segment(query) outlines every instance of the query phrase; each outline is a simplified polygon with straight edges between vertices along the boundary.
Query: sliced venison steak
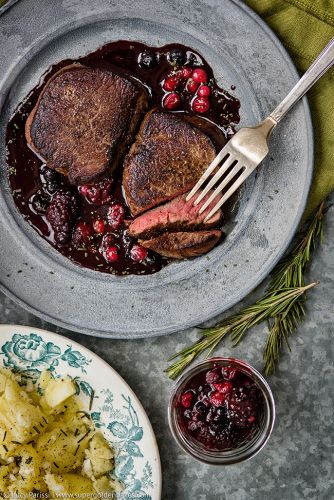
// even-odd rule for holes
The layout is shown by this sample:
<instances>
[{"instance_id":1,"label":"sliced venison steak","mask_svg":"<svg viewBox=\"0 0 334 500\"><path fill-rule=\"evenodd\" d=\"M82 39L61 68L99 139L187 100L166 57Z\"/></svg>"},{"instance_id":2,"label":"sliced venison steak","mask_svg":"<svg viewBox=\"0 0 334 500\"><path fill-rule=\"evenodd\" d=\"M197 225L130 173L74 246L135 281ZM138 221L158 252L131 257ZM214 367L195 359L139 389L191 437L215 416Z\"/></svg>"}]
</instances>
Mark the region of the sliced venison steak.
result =
<instances>
[{"instance_id":1,"label":"sliced venison steak","mask_svg":"<svg viewBox=\"0 0 334 500\"><path fill-rule=\"evenodd\" d=\"M46 162L48 167L67 175L72 184L81 184L95 180L116 166L129 144L133 141L141 114L147 109L147 95L145 90L129 81L106 70L86 67L78 64L74 64L65 67L55 74L46 84L40 95L37 103L26 121L25 133L28 144Z\"/></svg>"},{"instance_id":2,"label":"sliced venison steak","mask_svg":"<svg viewBox=\"0 0 334 500\"><path fill-rule=\"evenodd\" d=\"M130 225L128 231L129 235L136 238L147 239L166 232L187 231L217 227L222 218L221 209L205 223L204 220L213 206L217 202L219 198L215 199L203 213L199 214L200 209L212 193L211 190L196 207L193 204L193 199L186 203L186 195L182 195L177 197L163 205L152 209L137 217Z\"/></svg>"},{"instance_id":3,"label":"sliced venison steak","mask_svg":"<svg viewBox=\"0 0 334 500\"><path fill-rule=\"evenodd\" d=\"M123 185L128 204L133 215L137 215L143 212L190 190L206 169L216 155L214 146L209 138L202 132L189 123L174 115L162 112L154 111L147 114L142 123L136 139L124 161Z\"/></svg>"},{"instance_id":4,"label":"sliced venison steak","mask_svg":"<svg viewBox=\"0 0 334 500\"><path fill-rule=\"evenodd\" d=\"M139 240L140 244L147 248L148 248L163 256L178 259L194 257L201 255L210 251L218 242L222 236L222 232L219 230L208 230L206 231L182 232L170 233L166 233L154 238L147 240Z\"/></svg>"}]
</instances>

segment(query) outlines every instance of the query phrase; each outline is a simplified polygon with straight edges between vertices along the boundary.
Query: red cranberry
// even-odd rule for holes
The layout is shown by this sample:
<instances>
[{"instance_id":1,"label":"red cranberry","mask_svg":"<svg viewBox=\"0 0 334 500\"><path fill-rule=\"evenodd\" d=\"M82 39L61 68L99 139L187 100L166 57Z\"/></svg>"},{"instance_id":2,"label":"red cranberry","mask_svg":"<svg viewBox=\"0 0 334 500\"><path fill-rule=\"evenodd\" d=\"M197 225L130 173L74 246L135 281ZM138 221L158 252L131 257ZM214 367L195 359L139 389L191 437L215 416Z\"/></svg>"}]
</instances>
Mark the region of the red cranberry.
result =
<instances>
[{"instance_id":1,"label":"red cranberry","mask_svg":"<svg viewBox=\"0 0 334 500\"><path fill-rule=\"evenodd\" d=\"M232 366L222 367L222 374L225 380L233 380L235 379L237 374L237 370L236 369L231 367Z\"/></svg>"},{"instance_id":2,"label":"red cranberry","mask_svg":"<svg viewBox=\"0 0 334 500\"><path fill-rule=\"evenodd\" d=\"M147 257L148 251L146 248L138 244L134 244L130 252L131 259L137 262L142 262Z\"/></svg>"},{"instance_id":3,"label":"red cranberry","mask_svg":"<svg viewBox=\"0 0 334 500\"><path fill-rule=\"evenodd\" d=\"M253 423L254 423L256 419L255 416L251 415L248 419L248 422L252 424Z\"/></svg>"},{"instance_id":4,"label":"red cranberry","mask_svg":"<svg viewBox=\"0 0 334 500\"><path fill-rule=\"evenodd\" d=\"M187 82L186 86L186 90L191 93L195 93L196 92L199 85L198 83L191 79L190 78Z\"/></svg>"},{"instance_id":5,"label":"red cranberry","mask_svg":"<svg viewBox=\"0 0 334 500\"><path fill-rule=\"evenodd\" d=\"M79 186L79 193L86 198L89 203L97 205L102 205L110 202L111 196L111 189L112 183L111 179L107 178L99 182L92 185L85 185Z\"/></svg>"},{"instance_id":6,"label":"red cranberry","mask_svg":"<svg viewBox=\"0 0 334 500\"><path fill-rule=\"evenodd\" d=\"M188 66L184 66L181 71L182 78L186 80L192 75L192 69Z\"/></svg>"},{"instance_id":7,"label":"red cranberry","mask_svg":"<svg viewBox=\"0 0 334 500\"><path fill-rule=\"evenodd\" d=\"M193 393L189 391L188 391L181 395L181 403L183 407L188 408L191 406L192 401L193 397Z\"/></svg>"},{"instance_id":8,"label":"red cranberry","mask_svg":"<svg viewBox=\"0 0 334 500\"><path fill-rule=\"evenodd\" d=\"M116 246L111 246L107 248L105 252L105 257L108 262L115 262L119 259L118 250Z\"/></svg>"},{"instance_id":9,"label":"red cranberry","mask_svg":"<svg viewBox=\"0 0 334 500\"><path fill-rule=\"evenodd\" d=\"M207 75L206 71L201 68L197 68L193 70L192 75L192 79L196 82L201 83L205 83L207 80Z\"/></svg>"},{"instance_id":10,"label":"red cranberry","mask_svg":"<svg viewBox=\"0 0 334 500\"><path fill-rule=\"evenodd\" d=\"M163 105L166 109L171 110L175 109L180 105L181 101L180 95L174 92L172 93L167 94L163 100Z\"/></svg>"},{"instance_id":11,"label":"red cranberry","mask_svg":"<svg viewBox=\"0 0 334 500\"><path fill-rule=\"evenodd\" d=\"M215 383L213 384L216 390L221 393L226 395L227 394L231 392L233 388L233 386L231 382L225 381L227 382L221 382Z\"/></svg>"},{"instance_id":12,"label":"red cranberry","mask_svg":"<svg viewBox=\"0 0 334 500\"><path fill-rule=\"evenodd\" d=\"M192 110L198 113L204 113L208 111L210 107L210 104L208 98L204 97L197 97L193 100L192 105Z\"/></svg>"},{"instance_id":13,"label":"red cranberry","mask_svg":"<svg viewBox=\"0 0 334 500\"><path fill-rule=\"evenodd\" d=\"M211 90L209 86L205 85L201 85L198 90L198 96L201 97L209 97L211 92Z\"/></svg>"},{"instance_id":14,"label":"red cranberry","mask_svg":"<svg viewBox=\"0 0 334 500\"><path fill-rule=\"evenodd\" d=\"M93 231L91 225L84 221L79 221L76 226L73 233L72 240L74 245L79 248L83 246L85 247L90 243L93 238Z\"/></svg>"},{"instance_id":15,"label":"red cranberry","mask_svg":"<svg viewBox=\"0 0 334 500\"><path fill-rule=\"evenodd\" d=\"M212 393L210 397L211 403L215 406L220 406L224 403L225 399L225 395L222 393L218 391L217 391L213 393Z\"/></svg>"},{"instance_id":16,"label":"red cranberry","mask_svg":"<svg viewBox=\"0 0 334 500\"><path fill-rule=\"evenodd\" d=\"M176 74L165 79L163 86L164 89L169 92L175 90L178 86L180 82L180 79Z\"/></svg>"},{"instance_id":17,"label":"red cranberry","mask_svg":"<svg viewBox=\"0 0 334 500\"><path fill-rule=\"evenodd\" d=\"M111 228L115 230L119 229L119 228L122 223L124 219L125 214L125 210L124 206L118 203L114 203L109 209L107 215L108 223Z\"/></svg>"},{"instance_id":18,"label":"red cranberry","mask_svg":"<svg viewBox=\"0 0 334 500\"><path fill-rule=\"evenodd\" d=\"M105 222L101 219L96 219L93 223L93 227L94 231L98 234L103 234L105 231Z\"/></svg>"}]
</instances>

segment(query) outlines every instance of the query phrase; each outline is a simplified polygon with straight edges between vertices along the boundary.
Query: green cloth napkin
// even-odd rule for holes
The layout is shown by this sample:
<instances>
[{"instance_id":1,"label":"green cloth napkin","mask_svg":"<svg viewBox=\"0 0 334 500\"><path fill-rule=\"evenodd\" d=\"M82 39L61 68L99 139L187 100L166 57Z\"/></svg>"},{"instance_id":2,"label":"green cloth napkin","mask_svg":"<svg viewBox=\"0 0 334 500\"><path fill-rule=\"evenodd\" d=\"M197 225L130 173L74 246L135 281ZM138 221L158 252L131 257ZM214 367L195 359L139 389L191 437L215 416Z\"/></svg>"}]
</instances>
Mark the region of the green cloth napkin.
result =
<instances>
[{"instance_id":1,"label":"green cloth napkin","mask_svg":"<svg viewBox=\"0 0 334 500\"><path fill-rule=\"evenodd\" d=\"M328 42L334 35L334 0L244 0L248 5L262 17L278 36L290 54L299 71L303 73L317 56ZM308 216L329 193L334 190L334 68L331 68L308 93L309 102L313 121L315 146L315 170L305 215Z\"/></svg>"}]
</instances>

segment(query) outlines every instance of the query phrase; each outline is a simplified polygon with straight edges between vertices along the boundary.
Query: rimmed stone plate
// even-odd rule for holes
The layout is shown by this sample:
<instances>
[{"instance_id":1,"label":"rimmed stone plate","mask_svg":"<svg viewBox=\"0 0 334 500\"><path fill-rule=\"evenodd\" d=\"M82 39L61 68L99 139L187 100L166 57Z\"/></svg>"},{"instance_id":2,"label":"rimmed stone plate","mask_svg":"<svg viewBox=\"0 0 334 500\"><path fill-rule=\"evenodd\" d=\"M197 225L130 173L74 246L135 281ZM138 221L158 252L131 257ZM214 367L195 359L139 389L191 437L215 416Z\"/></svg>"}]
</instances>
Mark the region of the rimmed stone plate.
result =
<instances>
[{"instance_id":1,"label":"rimmed stone plate","mask_svg":"<svg viewBox=\"0 0 334 500\"><path fill-rule=\"evenodd\" d=\"M49 65L67 57L72 58L87 53L112 40L131 39L154 45L179 42L189 45L201 52L212 66L220 82L225 88L236 87L235 94L241 101L241 125L254 124L271 111L296 82L298 75L288 56L277 39L261 20L239 1L219 0L180 1L166 0L111 1L107 0L63 0L59 2L45 2L41 0L20 0L0 18L0 159L1 163L0 220L0 286L10 297L35 314L60 326L92 335L126 339L166 334L202 323L234 305L263 280L283 253L295 232L304 208L312 176L313 146L311 122L306 101L300 102L273 134L269 158L247 184L231 228L224 243L205 256L192 260L172 263L154 276L115 277L78 267L57 252L38 236L16 210L8 186L5 157L5 129L8 118L21 100L37 82Z\"/></svg>"}]
</instances>

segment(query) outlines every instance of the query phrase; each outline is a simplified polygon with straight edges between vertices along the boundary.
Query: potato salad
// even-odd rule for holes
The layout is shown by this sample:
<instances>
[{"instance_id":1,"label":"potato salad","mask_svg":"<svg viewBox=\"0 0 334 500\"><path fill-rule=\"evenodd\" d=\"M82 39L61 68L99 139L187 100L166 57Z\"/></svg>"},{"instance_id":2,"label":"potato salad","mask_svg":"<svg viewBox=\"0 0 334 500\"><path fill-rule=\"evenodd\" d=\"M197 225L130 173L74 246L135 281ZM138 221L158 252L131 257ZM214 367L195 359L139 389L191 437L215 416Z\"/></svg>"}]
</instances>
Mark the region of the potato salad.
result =
<instances>
[{"instance_id":1,"label":"potato salad","mask_svg":"<svg viewBox=\"0 0 334 500\"><path fill-rule=\"evenodd\" d=\"M48 371L43 372L37 382L27 379L23 380L21 376L6 369L0 369L0 498L75 498L113 498L115 492L122 489L121 483L111 476L114 466L114 451L106 440L101 432L96 430L89 414L85 410L82 403L76 395L75 383L67 376L56 378Z\"/></svg>"}]
</instances>

